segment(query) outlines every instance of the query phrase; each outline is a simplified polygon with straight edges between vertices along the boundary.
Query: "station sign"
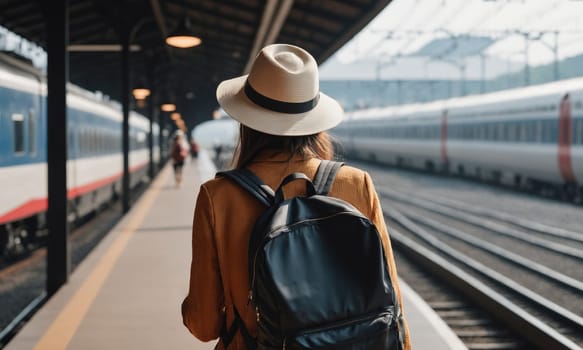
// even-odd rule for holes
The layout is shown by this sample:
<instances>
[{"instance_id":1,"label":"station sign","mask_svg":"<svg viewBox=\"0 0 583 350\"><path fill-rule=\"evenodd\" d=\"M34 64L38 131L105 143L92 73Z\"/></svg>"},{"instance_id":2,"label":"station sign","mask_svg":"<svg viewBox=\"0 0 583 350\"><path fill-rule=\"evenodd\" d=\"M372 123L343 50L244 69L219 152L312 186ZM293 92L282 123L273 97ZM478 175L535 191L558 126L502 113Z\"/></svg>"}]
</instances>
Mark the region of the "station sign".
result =
<instances>
[{"instance_id":1,"label":"station sign","mask_svg":"<svg viewBox=\"0 0 583 350\"><path fill-rule=\"evenodd\" d=\"M43 48L36 44L1 26L0 27L0 51L10 52L30 60L35 67L46 73L47 59L47 53Z\"/></svg>"}]
</instances>

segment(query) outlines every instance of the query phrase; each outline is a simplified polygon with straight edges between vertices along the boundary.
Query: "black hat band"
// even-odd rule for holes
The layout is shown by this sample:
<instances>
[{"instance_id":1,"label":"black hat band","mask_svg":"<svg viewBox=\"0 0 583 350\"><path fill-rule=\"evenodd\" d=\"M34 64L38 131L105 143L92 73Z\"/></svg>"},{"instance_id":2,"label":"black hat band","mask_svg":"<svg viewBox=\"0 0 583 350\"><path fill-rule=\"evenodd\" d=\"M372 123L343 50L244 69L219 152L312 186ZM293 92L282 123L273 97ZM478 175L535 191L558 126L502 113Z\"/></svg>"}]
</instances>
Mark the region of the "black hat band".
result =
<instances>
[{"instance_id":1,"label":"black hat band","mask_svg":"<svg viewBox=\"0 0 583 350\"><path fill-rule=\"evenodd\" d=\"M248 80L246 80L244 89L245 93L250 100L256 104L266 109L281 113L292 114L298 114L308 112L317 106L320 96L319 92L316 97L308 101L296 103L292 102L285 102L272 99L257 92L250 84Z\"/></svg>"}]
</instances>

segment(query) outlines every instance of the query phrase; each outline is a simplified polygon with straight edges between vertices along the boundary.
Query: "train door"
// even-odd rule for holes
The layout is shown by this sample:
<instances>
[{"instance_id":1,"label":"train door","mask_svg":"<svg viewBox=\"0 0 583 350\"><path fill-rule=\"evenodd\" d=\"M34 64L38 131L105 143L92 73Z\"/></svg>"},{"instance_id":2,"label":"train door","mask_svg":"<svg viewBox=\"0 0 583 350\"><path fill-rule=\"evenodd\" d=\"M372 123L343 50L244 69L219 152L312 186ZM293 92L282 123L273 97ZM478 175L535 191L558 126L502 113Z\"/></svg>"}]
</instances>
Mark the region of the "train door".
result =
<instances>
[{"instance_id":1,"label":"train door","mask_svg":"<svg viewBox=\"0 0 583 350\"><path fill-rule=\"evenodd\" d=\"M441 163L442 169L448 171L448 164L447 143L447 138L448 130L447 119L448 111L443 109L441 119L441 128L440 143Z\"/></svg>"},{"instance_id":2,"label":"train door","mask_svg":"<svg viewBox=\"0 0 583 350\"><path fill-rule=\"evenodd\" d=\"M572 129L573 131L572 123L571 102L568 94L565 94L561 101L559 111L558 145L558 161L561 174L567 183L571 183L575 182L575 178L572 165L571 153L572 137Z\"/></svg>"}]
</instances>

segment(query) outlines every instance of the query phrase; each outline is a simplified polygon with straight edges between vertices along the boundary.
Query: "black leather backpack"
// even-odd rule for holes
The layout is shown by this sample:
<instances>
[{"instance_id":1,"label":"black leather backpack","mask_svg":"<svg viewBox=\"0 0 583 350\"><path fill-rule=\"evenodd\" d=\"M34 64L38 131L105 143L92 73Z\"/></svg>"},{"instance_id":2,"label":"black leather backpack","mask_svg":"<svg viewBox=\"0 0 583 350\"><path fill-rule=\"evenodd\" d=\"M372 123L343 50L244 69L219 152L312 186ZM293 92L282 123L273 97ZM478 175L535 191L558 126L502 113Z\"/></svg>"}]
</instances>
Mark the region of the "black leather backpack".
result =
<instances>
[{"instance_id":1,"label":"black leather backpack","mask_svg":"<svg viewBox=\"0 0 583 350\"><path fill-rule=\"evenodd\" d=\"M249 274L250 278L249 307L255 307L258 327L257 339L252 338L235 309L235 323L228 328L224 326L221 337L226 349L237 331L241 331L248 349L403 349L400 328L400 309L392 285L380 236L374 224L350 204L340 199L327 196L338 170L344 164L322 160L313 183L304 173L292 173L286 177L275 192L251 172L243 168L216 174L233 180L263 203L268 208L256 221L249 244ZM284 200L282 187L299 178L307 182L307 195Z\"/></svg>"}]
</instances>

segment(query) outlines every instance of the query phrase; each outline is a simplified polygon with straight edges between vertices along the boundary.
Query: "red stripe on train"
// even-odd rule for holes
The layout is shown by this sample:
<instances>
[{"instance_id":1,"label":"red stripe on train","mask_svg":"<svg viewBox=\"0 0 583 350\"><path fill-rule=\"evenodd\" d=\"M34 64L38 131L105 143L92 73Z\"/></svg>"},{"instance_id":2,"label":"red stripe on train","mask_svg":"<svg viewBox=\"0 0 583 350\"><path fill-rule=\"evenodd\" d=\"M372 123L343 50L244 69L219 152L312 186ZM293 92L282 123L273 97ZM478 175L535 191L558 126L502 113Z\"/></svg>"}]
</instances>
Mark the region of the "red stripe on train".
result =
<instances>
[{"instance_id":1,"label":"red stripe on train","mask_svg":"<svg viewBox=\"0 0 583 350\"><path fill-rule=\"evenodd\" d=\"M571 154L572 134L572 125L571 104L567 93L563 98L560 104L559 124L558 147L558 159L560 172L566 182L575 182L575 178L572 166Z\"/></svg>"},{"instance_id":2,"label":"red stripe on train","mask_svg":"<svg viewBox=\"0 0 583 350\"><path fill-rule=\"evenodd\" d=\"M0 215L0 224L10 222L29 217L36 214L46 211L48 206L48 198L36 198L28 201L6 213ZM112 183L122 177L122 173L121 172L117 174L103 179L68 190L67 196L69 200L73 199ZM145 167L148 163L148 162L129 168L130 173L134 172Z\"/></svg>"}]
</instances>

